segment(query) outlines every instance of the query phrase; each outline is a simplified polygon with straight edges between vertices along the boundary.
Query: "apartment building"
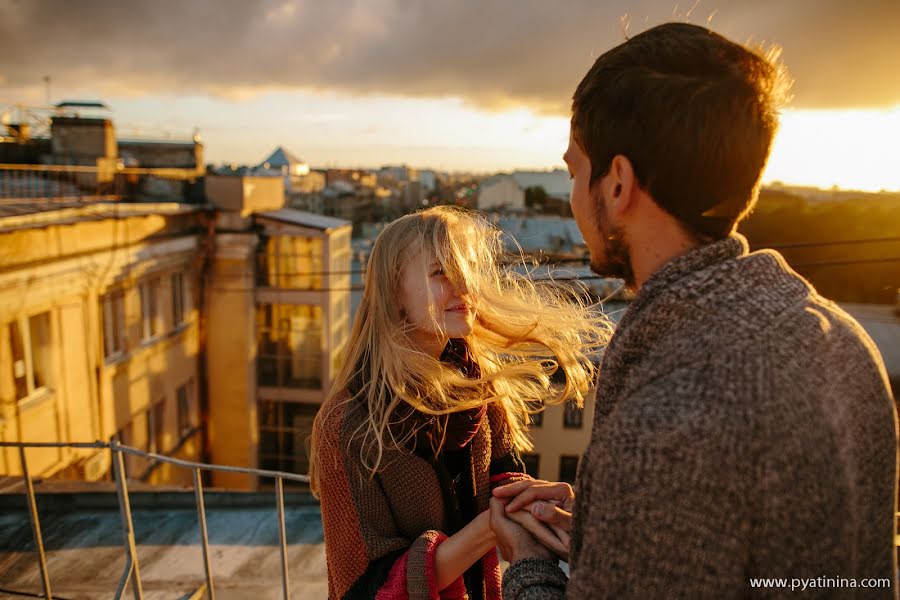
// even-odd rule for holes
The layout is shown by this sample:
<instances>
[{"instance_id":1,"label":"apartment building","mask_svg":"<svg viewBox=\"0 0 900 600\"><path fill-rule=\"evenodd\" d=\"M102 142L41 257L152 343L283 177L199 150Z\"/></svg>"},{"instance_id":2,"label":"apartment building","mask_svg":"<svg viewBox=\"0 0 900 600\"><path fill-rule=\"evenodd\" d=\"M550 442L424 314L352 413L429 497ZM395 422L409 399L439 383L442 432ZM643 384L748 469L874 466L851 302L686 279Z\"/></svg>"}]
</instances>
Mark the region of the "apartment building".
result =
<instances>
[{"instance_id":1,"label":"apartment building","mask_svg":"<svg viewBox=\"0 0 900 600\"><path fill-rule=\"evenodd\" d=\"M52 203L28 204L28 211L5 209L0 221L0 440L54 442L116 439L139 449L193 459L201 458L199 383L199 322L204 218L199 208L180 204L94 204L57 209ZM57 476L96 480L108 475L110 467L108 454L89 449L29 449L30 472L43 477ZM187 480L142 458L128 457L128 475L150 482ZM0 474L20 474L19 457L9 447L0 454Z\"/></svg>"}]
</instances>

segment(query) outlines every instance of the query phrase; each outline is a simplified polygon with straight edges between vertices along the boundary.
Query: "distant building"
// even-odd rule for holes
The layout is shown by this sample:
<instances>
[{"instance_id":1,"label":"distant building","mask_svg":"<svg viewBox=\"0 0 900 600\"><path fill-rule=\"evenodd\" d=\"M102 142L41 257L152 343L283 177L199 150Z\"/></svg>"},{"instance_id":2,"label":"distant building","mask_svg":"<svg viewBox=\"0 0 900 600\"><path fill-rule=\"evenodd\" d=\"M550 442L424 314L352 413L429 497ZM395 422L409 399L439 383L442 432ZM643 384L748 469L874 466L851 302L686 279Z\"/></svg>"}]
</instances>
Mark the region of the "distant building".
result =
<instances>
[{"instance_id":1,"label":"distant building","mask_svg":"<svg viewBox=\"0 0 900 600\"><path fill-rule=\"evenodd\" d=\"M355 224L372 220L375 203L375 189L362 188L342 180L338 180L323 189L320 195L322 199L322 214L346 220Z\"/></svg>"},{"instance_id":2,"label":"distant building","mask_svg":"<svg viewBox=\"0 0 900 600\"><path fill-rule=\"evenodd\" d=\"M420 181L412 180L407 182L403 190L405 207L408 212L412 212L421 208L425 199L425 191Z\"/></svg>"},{"instance_id":3,"label":"distant building","mask_svg":"<svg viewBox=\"0 0 900 600\"><path fill-rule=\"evenodd\" d=\"M204 172L203 144L198 141L157 141L135 140L119 140L117 144L119 157L123 165L129 167L156 168L176 168L197 170L199 175Z\"/></svg>"},{"instance_id":4,"label":"distant building","mask_svg":"<svg viewBox=\"0 0 900 600\"><path fill-rule=\"evenodd\" d=\"M202 190L199 183L205 173L203 146L198 137L188 141L152 140L118 140L112 120L102 116L83 117L70 109L91 109L104 106L98 103L69 102L58 105L58 111L49 118L49 129L43 130L44 137L32 137L30 123L18 123L7 125L8 136L0 136L0 198L9 200L58 198L75 199L80 198L150 202L202 202Z\"/></svg>"},{"instance_id":5,"label":"distant building","mask_svg":"<svg viewBox=\"0 0 900 600\"><path fill-rule=\"evenodd\" d=\"M355 169L327 169L325 172L326 185L332 185L338 182L343 182L357 188L361 188L374 189L377 185L377 175L367 170Z\"/></svg>"},{"instance_id":6,"label":"distant building","mask_svg":"<svg viewBox=\"0 0 900 600\"><path fill-rule=\"evenodd\" d=\"M0 441L77 442L114 439L138 449L192 460L305 473L309 465L304 445L311 421L341 363L349 331L351 222L286 208L283 177L206 176L202 203L188 204L176 193L166 202L124 202L132 196L99 194L98 181L105 167L98 165L0 168L0 256ZM96 480L110 478L110 454L95 449L28 449L32 476ZM131 455L126 460L127 477L153 483L191 483L192 472ZM105 123L93 123L95 143L63 141L60 148L86 162L90 151L108 151ZM213 485L255 490L256 478L217 473ZM0 449L0 476L22 473L16 451ZM141 168L139 176L162 180L189 170ZM113 184L124 171L116 167Z\"/></svg>"},{"instance_id":7,"label":"distant building","mask_svg":"<svg viewBox=\"0 0 900 600\"><path fill-rule=\"evenodd\" d=\"M506 210L511 211L523 211L525 207L525 196L523 190L513 176L506 174L499 174L484 180L479 184L476 208L482 211Z\"/></svg>"},{"instance_id":8,"label":"distant building","mask_svg":"<svg viewBox=\"0 0 900 600\"><path fill-rule=\"evenodd\" d=\"M390 186L408 182L417 179L417 173L416 169L403 165L398 166L384 166L379 169L377 173L378 182L384 185Z\"/></svg>"},{"instance_id":9,"label":"distant building","mask_svg":"<svg viewBox=\"0 0 900 600\"><path fill-rule=\"evenodd\" d=\"M508 236L511 248L514 249L513 240L526 252L538 252L562 254L573 254L579 256L586 256L587 249L582 236L574 219L554 216L536 215L538 216L496 216L492 219Z\"/></svg>"},{"instance_id":10,"label":"distant building","mask_svg":"<svg viewBox=\"0 0 900 600\"><path fill-rule=\"evenodd\" d=\"M261 163L256 168L254 174L261 175L280 173L284 178L284 190L289 203L306 201L303 197L319 193L325 187L326 183L323 173L311 169L308 163L298 158L283 147L280 146Z\"/></svg>"},{"instance_id":11,"label":"distant building","mask_svg":"<svg viewBox=\"0 0 900 600\"><path fill-rule=\"evenodd\" d=\"M420 182L425 193L432 193L437 187L437 177L435 172L431 170L418 170L418 179Z\"/></svg>"},{"instance_id":12,"label":"distant building","mask_svg":"<svg viewBox=\"0 0 900 600\"><path fill-rule=\"evenodd\" d=\"M512 177L523 190L533 187L541 187L547 193L548 197L568 203L571 191L572 182L567 172L563 170L558 169L550 171L516 171L512 173Z\"/></svg>"},{"instance_id":13,"label":"distant building","mask_svg":"<svg viewBox=\"0 0 900 600\"><path fill-rule=\"evenodd\" d=\"M532 422L529 428L529 434L534 444L534 449L523 456L528 474L534 477L551 481L563 481L574 483L578 464L590 440L591 426L595 404L595 393L592 389L582 408L578 408L572 403L548 406L541 412L532 415Z\"/></svg>"}]
</instances>

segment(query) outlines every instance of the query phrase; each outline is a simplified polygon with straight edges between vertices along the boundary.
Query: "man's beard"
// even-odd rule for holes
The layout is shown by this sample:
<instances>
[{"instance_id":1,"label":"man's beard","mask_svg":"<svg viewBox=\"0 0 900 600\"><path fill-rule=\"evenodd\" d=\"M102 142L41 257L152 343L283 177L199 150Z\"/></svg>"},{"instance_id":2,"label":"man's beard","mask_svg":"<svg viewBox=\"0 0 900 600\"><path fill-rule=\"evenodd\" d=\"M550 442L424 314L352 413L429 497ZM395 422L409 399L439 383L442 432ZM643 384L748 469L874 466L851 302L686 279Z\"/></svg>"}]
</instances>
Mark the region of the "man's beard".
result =
<instances>
[{"instance_id":1,"label":"man's beard","mask_svg":"<svg viewBox=\"0 0 900 600\"><path fill-rule=\"evenodd\" d=\"M596 210L596 219L604 244L603 257L592 256L590 267L595 274L606 277L623 279L627 287L634 288L636 283L631 261L630 249L624 238L624 231L619 227L609 226L606 215L606 201L601 192L598 200L595 204Z\"/></svg>"}]
</instances>

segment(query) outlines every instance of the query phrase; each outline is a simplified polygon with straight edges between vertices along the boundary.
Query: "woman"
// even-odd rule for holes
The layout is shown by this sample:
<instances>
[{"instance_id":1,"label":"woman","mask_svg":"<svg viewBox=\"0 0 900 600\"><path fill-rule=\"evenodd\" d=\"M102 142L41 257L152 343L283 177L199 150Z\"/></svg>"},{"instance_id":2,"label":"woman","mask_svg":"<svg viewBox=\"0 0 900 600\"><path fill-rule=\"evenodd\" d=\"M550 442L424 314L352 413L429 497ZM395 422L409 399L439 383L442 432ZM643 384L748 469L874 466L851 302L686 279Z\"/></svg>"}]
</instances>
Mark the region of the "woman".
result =
<instances>
[{"instance_id":1,"label":"woman","mask_svg":"<svg viewBox=\"0 0 900 600\"><path fill-rule=\"evenodd\" d=\"M591 312L566 288L549 284L535 285L528 277L501 267L502 233L477 214L449 207L437 207L395 220L378 236L369 260L363 297L352 330L345 363L315 422L311 444L311 485L321 502L331 598L500 598L500 577L487 508L492 486L526 476L518 453L532 448L526 431L530 410L537 402L573 399L580 403L595 371L589 357L609 336L606 321ZM563 383L551 389L549 376L561 369Z\"/></svg>"}]
</instances>

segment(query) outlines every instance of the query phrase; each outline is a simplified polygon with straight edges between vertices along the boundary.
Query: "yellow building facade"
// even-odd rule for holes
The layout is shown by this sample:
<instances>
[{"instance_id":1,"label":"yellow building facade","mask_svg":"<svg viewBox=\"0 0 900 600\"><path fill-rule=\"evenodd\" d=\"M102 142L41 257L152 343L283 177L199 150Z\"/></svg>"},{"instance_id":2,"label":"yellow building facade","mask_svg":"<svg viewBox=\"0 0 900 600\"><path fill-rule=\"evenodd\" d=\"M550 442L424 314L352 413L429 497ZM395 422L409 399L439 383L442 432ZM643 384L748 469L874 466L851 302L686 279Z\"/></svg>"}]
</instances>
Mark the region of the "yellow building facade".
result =
<instances>
[{"instance_id":1,"label":"yellow building facade","mask_svg":"<svg viewBox=\"0 0 900 600\"><path fill-rule=\"evenodd\" d=\"M97 205L0 217L0 437L3 441L78 442L115 439L143 450L194 459L202 456L200 397L198 292L201 288L203 215L195 208L174 204L140 205ZM28 449L29 472L34 476L96 480L109 476L109 453L88 449L47 449ZM174 473L143 458L128 457L127 476L149 482L190 482L191 473ZM0 474L15 475L22 473L18 452L6 447L0 454Z\"/></svg>"},{"instance_id":2,"label":"yellow building facade","mask_svg":"<svg viewBox=\"0 0 900 600\"><path fill-rule=\"evenodd\" d=\"M280 179L247 177L213 178L206 192L211 203L218 208L208 299L208 375L210 399L209 430L210 459L215 463L305 474L308 470L307 441L315 414L325 398L343 358L350 327L350 222L283 207L284 197ZM260 483L246 475L216 472L212 485L234 489L255 489Z\"/></svg>"},{"instance_id":3,"label":"yellow building facade","mask_svg":"<svg viewBox=\"0 0 900 600\"><path fill-rule=\"evenodd\" d=\"M0 441L85 442L115 440L140 450L192 460L305 474L309 468L306 444L314 417L340 367L350 329L350 222L285 208L283 181L272 177L212 177L206 181L207 205L98 203L67 208L28 206L18 214L0 216ZM29 472L34 476L96 480L110 478L110 453L89 449L28 449ZM192 472L131 455L126 460L127 477L150 483L191 484ZM230 489L257 489L256 477L217 473L210 484ZM17 449L0 449L0 475L21 475Z\"/></svg>"},{"instance_id":4,"label":"yellow building facade","mask_svg":"<svg viewBox=\"0 0 900 600\"><path fill-rule=\"evenodd\" d=\"M534 477L551 481L566 481L573 484L580 459L589 444L594 412L596 390L592 388L585 399L584 408L578 408L572 403L546 406L543 412L532 415L532 421L529 430L535 448L523 457L526 464L526 471Z\"/></svg>"}]
</instances>

